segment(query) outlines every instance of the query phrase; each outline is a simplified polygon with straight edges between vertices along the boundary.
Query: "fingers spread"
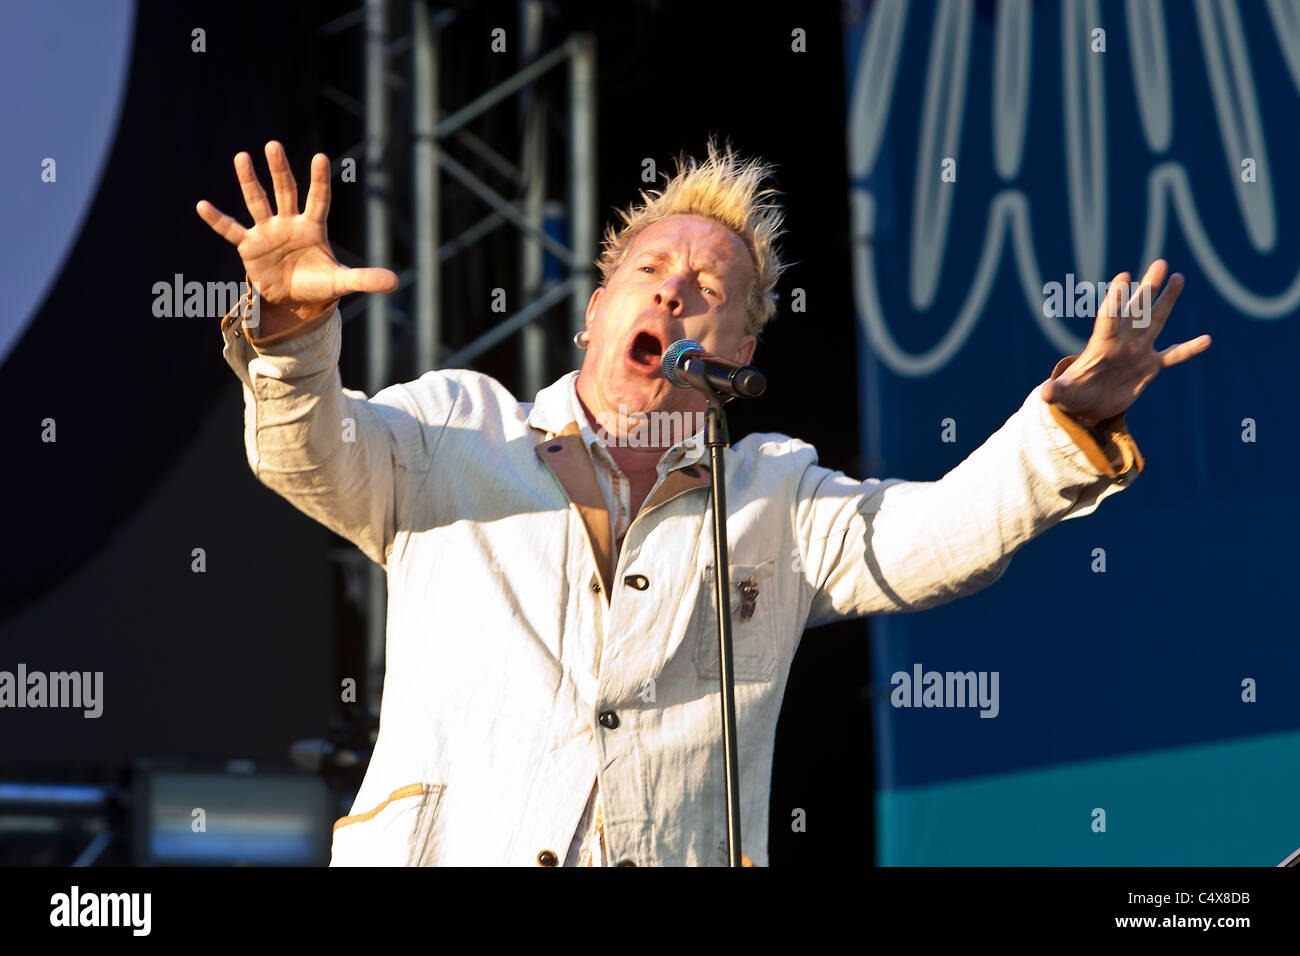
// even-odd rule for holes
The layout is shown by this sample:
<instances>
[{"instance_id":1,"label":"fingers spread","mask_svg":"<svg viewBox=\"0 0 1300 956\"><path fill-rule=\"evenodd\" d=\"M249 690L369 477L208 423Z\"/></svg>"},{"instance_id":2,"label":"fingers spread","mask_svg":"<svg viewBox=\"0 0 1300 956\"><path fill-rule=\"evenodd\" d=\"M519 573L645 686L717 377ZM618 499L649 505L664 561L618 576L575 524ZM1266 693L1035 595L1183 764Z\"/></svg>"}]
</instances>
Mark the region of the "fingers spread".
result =
<instances>
[{"instance_id":1,"label":"fingers spread","mask_svg":"<svg viewBox=\"0 0 1300 956\"><path fill-rule=\"evenodd\" d=\"M1115 337L1119 326L1119 317L1124 293L1130 281L1130 275L1126 272L1116 276L1107 287L1106 296L1099 308L1091 337L1105 339Z\"/></svg>"},{"instance_id":2,"label":"fingers spread","mask_svg":"<svg viewBox=\"0 0 1300 956\"><path fill-rule=\"evenodd\" d=\"M327 218L331 201L330 162L324 154L318 153L313 158L311 166L311 181L304 209L304 215L313 220L323 224Z\"/></svg>"},{"instance_id":3,"label":"fingers spread","mask_svg":"<svg viewBox=\"0 0 1300 956\"><path fill-rule=\"evenodd\" d=\"M1163 282L1168 269L1167 261L1162 259L1157 259L1151 263L1143 277L1142 282L1157 287Z\"/></svg>"},{"instance_id":4,"label":"fingers spread","mask_svg":"<svg viewBox=\"0 0 1300 956\"><path fill-rule=\"evenodd\" d=\"M1139 295L1144 287L1147 291L1147 297L1145 301L1149 302L1153 290L1158 288L1164 283L1168 268L1167 262L1162 259L1156 259L1148 268L1141 281L1139 288L1130 301L1136 304L1139 300Z\"/></svg>"},{"instance_id":5,"label":"fingers spread","mask_svg":"<svg viewBox=\"0 0 1300 956\"><path fill-rule=\"evenodd\" d=\"M1152 308L1153 290L1163 284L1168 264L1161 258L1152 263L1124 305L1121 317L1131 320L1123 327L1141 331L1150 327L1152 320Z\"/></svg>"},{"instance_id":6,"label":"fingers spread","mask_svg":"<svg viewBox=\"0 0 1300 956\"><path fill-rule=\"evenodd\" d=\"M1184 285L1183 275L1176 273L1170 277L1161 294L1152 307L1150 327L1147 336L1149 341L1153 341L1162 329Z\"/></svg>"},{"instance_id":7,"label":"fingers spread","mask_svg":"<svg viewBox=\"0 0 1300 956\"><path fill-rule=\"evenodd\" d=\"M232 218L222 213L214 206L205 200L201 200L196 205L196 212L216 233L237 246L246 233L246 229Z\"/></svg>"},{"instance_id":8,"label":"fingers spread","mask_svg":"<svg viewBox=\"0 0 1300 956\"><path fill-rule=\"evenodd\" d=\"M271 218L272 214L266 195L254 171L251 158L247 152L241 152L235 156L235 167L247 207L255 223L259 224Z\"/></svg>"},{"instance_id":9,"label":"fingers spread","mask_svg":"<svg viewBox=\"0 0 1300 956\"><path fill-rule=\"evenodd\" d=\"M1209 348L1212 341L1210 335L1201 335L1195 339L1172 346L1160 352L1162 368L1167 368L1179 364Z\"/></svg>"},{"instance_id":10,"label":"fingers spread","mask_svg":"<svg viewBox=\"0 0 1300 956\"><path fill-rule=\"evenodd\" d=\"M283 216L296 216L298 212L296 182L292 174L284 148L278 141L270 141L264 146L271 174L276 198L277 214Z\"/></svg>"}]
</instances>

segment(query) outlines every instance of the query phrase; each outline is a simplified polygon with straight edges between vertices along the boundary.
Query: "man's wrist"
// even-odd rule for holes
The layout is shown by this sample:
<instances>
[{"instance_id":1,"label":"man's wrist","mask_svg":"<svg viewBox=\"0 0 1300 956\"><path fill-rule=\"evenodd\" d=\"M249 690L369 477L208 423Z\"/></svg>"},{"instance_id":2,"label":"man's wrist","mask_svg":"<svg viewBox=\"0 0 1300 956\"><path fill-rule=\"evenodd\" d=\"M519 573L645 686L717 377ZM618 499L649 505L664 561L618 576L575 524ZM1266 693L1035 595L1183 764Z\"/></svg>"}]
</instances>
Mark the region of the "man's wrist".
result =
<instances>
[{"instance_id":1,"label":"man's wrist","mask_svg":"<svg viewBox=\"0 0 1300 956\"><path fill-rule=\"evenodd\" d=\"M250 343L257 344L282 341L320 326L333 312L341 299L336 298L324 303L304 305L288 308L266 302L245 274L244 288L248 290L222 320L221 326L223 334L238 322L243 328L235 333L236 338L245 335Z\"/></svg>"},{"instance_id":2,"label":"man's wrist","mask_svg":"<svg viewBox=\"0 0 1300 956\"><path fill-rule=\"evenodd\" d=\"M273 321L270 325L264 320L257 329L250 329L248 341L256 349L260 350L277 345L283 342L303 336L327 324L336 310L333 304L313 318L300 320L293 312L288 314L292 317L281 325Z\"/></svg>"},{"instance_id":3,"label":"man's wrist","mask_svg":"<svg viewBox=\"0 0 1300 956\"><path fill-rule=\"evenodd\" d=\"M1103 474L1113 478L1131 477L1131 471L1142 472L1144 461L1128 430L1123 412L1104 420L1092 419L1067 413L1057 403L1046 403L1054 420L1067 432L1078 448L1084 452L1091 464ZM1051 380L1059 377L1079 356L1072 355L1059 360L1051 375Z\"/></svg>"},{"instance_id":4,"label":"man's wrist","mask_svg":"<svg viewBox=\"0 0 1300 956\"><path fill-rule=\"evenodd\" d=\"M1097 427L1101 420L1084 416L1069 412L1054 403L1047 403L1055 409L1058 414L1065 415L1085 429L1091 431ZM1050 375L1049 380L1058 378L1064 372L1078 359L1079 355L1070 355L1061 359L1057 364Z\"/></svg>"}]
</instances>

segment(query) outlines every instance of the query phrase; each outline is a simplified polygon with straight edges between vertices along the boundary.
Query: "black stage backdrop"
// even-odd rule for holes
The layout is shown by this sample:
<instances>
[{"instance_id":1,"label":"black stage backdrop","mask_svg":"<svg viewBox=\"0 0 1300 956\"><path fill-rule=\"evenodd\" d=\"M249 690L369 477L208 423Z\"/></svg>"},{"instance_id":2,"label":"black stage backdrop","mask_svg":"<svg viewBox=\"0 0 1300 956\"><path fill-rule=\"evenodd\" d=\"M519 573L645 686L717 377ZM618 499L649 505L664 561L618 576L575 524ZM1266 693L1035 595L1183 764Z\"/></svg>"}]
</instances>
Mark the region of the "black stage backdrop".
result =
<instances>
[{"instance_id":1,"label":"black stage backdrop","mask_svg":"<svg viewBox=\"0 0 1300 956\"><path fill-rule=\"evenodd\" d=\"M113 779L138 756L281 761L294 739L321 735L337 708L338 673L357 673L361 621L329 552L339 541L254 481L244 458L240 388L223 360L215 320L153 317L153 285L178 273L204 281L243 278L236 254L198 219L192 208L203 197L247 222L230 159L247 148L269 188L260 146L271 137L284 141L304 196L309 156L320 149L337 158L361 140L362 125L321 92L327 86L361 97L361 36L357 28L322 37L319 26L356 8L351 4L145 3L138 6L129 87L111 155L89 214L54 287L0 374L10 413L3 418L4 488L11 514L0 587L0 667L105 672L105 714L8 712L0 748L5 774L74 780ZM782 308L755 356L771 382L767 395L730 412L734 438L752 431L783 431L816 444L823 464L866 478L858 453L854 326L848 263L842 45L839 5L791 5L787 13L697 2L552 5L551 40L582 28L597 37L599 208L603 222L636 197L646 157L668 172L679 150L700 155L711 132L776 164L787 212ZM867 702L867 625L857 621L809 632L794 663L778 736L772 794L771 861L776 866L873 859L871 732ZM457 108L516 67L516 59L488 56L489 31L518 26L514 4L475 4L449 15L442 52L443 113ZM336 188L329 231L344 262L362 245L362 192ZM359 321L344 328L343 384L363 387L364 330ZM515 387L512 344L486 355L478 367ZM786 305L797 287L806 294L807 312L791 315ZM42 443L40 421L55 418L59 441ZM206 30L207 53L190 51L193 28ZM791 51L793 29L806 30L807 53ZM473 205L444 181L446 204ZM190 570L195 547L206 551L206 572ZM517 123L513 106L484 123ZM806 813L806 832L792 832L791 813ZM405 26L406 4L395 4L395 28ZM394 143L395 163L407 163L407 152Z\"/></svg>"}]
</instances>

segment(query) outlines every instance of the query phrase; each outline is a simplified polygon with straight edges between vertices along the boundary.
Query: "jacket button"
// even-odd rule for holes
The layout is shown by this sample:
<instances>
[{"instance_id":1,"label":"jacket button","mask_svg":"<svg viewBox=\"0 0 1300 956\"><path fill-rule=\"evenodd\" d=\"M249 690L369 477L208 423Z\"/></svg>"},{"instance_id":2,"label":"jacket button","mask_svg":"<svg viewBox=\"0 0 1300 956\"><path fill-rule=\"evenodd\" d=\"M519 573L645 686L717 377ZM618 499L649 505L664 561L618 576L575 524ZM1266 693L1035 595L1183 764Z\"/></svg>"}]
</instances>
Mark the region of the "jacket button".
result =
<instances>
[{"instance_id":1,"label":"jacket button","mask_svg":"<svg viewBox=\"0 0 1300 956\"><path fill-rule=\"evenodd\" d=\"M558 861L557 855L552 850L543 850L537 855L538 865L546 867L553 867L557 865Z\"/></svg>"},{"instance_id":2,"label":"jacket button","mask_svg":"<svg viewBox=\"0 0 1300 956\"><path fill-rule=\"evenodd\" d=\"M615 712L611 711L605 711L600 714L598 719L600 724L607 729L617 729L620 725L620 720Z\"/></svg>"},{"instance_id":3,"label":"jacket button","mask_svg":"<svg viewBox=\"0 0 1300 956\"><path fill-rule=\"evenodd\" d=\"M597 576L593 575L590 582L590 590L595 593L599 593L601 590L601 585Z\"/></svg>"},{"instance_id":4,"label":"jacket button","mask_svg":"<svg viewBox=\"0 0 1300 956\"><path fill-rule=\"evenodd\" d=\"M635 867L636 865L631 859L626 859L616 864L620 867Z\"/></svg>"},{"instance_id":5,"label":"jacket button","mask_svg":"<svg viewBox=\"0 0 1300 956\"><path fill-rule=\"evenodd\" d=\"M625 584L639 591L646 591L649 586L649 578L642 574L632 574L625 577Z\"/></svg>"}]
</instances>

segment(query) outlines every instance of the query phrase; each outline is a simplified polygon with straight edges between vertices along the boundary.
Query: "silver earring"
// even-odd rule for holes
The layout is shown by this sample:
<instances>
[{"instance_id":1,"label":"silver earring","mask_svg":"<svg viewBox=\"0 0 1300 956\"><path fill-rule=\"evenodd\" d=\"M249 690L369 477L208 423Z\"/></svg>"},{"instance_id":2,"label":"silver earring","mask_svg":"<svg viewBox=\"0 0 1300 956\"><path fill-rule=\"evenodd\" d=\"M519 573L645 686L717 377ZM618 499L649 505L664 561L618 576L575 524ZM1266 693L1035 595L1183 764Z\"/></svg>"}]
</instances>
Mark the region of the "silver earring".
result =
<instances>
[{"instance_id":1,"label":"silver earring","mask_svg":"<svg viewBox=\"0 0 1300 956\"><path fill-rule=\"evenodd\" d=\"M575 334L573 338L574 345L578 348L584 350L588 348L590 343L585 330L581 330Z\"/></svg>"}]
</instances>

